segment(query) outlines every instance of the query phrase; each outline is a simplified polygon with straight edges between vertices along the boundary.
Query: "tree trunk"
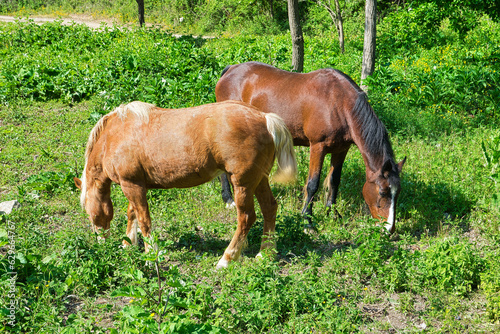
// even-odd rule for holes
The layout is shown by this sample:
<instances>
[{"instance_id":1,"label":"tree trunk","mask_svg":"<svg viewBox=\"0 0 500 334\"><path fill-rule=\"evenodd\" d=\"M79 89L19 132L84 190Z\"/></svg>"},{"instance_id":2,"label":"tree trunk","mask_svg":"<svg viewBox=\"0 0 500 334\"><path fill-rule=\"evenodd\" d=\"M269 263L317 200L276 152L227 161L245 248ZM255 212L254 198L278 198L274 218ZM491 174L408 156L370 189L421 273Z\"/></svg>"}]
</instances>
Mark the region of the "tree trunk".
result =
<instances>
[{"instance_id":1,"label":"tree trunk","mask_svg":"<svg viewBox=\"0 0 500 334\"><path fill-rule=\"evenodd\" d=\"M337 17L337 21L336 23L337 29L339 36L339 44L341 51L342 55L345 51L344 46L344 37L343 20L340 6L338 0L335 0L335 4Z\"/></svg>"},{"instance_id":2,"label":"tree trunk","mask_svg":"<svg viewBox=\"0 0 500 334\"><path fill-rule=\"evenodd\" d=\"M333 10L331 6L331 2L324 2L320 0L316 0L317 3L321 6L325 8L329 14L335 26L338 33L339 39L339 46L341 50L341 54L345 52L344 43L344 35L343 24L342 11L338 0L335 0L335 11Z\"/></svg>"},{"instance_id":3,"label":"tree trunk","mask_svg":"<svg viewBox=\"0 0 500 334\"><path fill-rule=\"evenodd\" d=\"M300 22L299 15L298 0L288 0L288 12L290 29L292 41L292 59L293 71L298 72L303 72L304 54L304 42L302 30Z\"/></svg>"},{"instance_id":4,"label":"tree trunk","mask_svg":"<svg viewBox=\"0 0 500 334\"><path fill-rule=\"evenodd\" d=\"M144 5L144 0L136 0L137 4L138 4L138 8L139 20L140 27L142 27L144 25L145 21L144 14L145 16Z\"/></svg>"},{"instance_id":5,"label":"tree trunk","mask_svg":"<svg viewBox=\"0 0 500 334\"><path fill-rule=\"evenodd\" d=\"M376 0L366 0L365 13L365 25L364 42L363 55L361 77L361 88L367 92L367 86L363 84L363 80L373 73L374 69L375 58L376 42Z\"/></svg>"}]
</instances>

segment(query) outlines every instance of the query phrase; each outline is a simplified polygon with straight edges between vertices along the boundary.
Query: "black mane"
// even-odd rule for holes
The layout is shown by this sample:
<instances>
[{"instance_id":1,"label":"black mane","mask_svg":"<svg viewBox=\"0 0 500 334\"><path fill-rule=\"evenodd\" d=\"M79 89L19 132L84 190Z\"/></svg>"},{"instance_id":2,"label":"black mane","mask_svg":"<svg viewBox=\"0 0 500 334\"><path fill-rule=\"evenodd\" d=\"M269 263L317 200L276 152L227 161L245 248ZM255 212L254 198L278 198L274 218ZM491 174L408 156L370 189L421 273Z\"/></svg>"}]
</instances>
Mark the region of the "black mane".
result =
<instances>
[{"instance_id":1,"label":"black mane","mask_svg":"<svg viewBox=\"0 0 500 334\"><path fill-rule=\"evenodd\" d=\"M390 159L392 163L394 160L394 154L386 128L377 116L368 102L366 94L362 90L358 91L358 96L353 109L353 117L361 131L361 136L364 142L364 147L370 156L376 156L382 158L381 164Z\"/></svg>"},{"instance_id":2,"label":"black mane","mask_svg":"<svg viewBox=\"0 0 500 334\"><path fill-rule=\"evenodd\" d=\"M364 142L363 146L369 155L383 158L382 163L389 159L394 162L394 154L386 128L377 116L368 101L366 93L356 84L352 78L341 71L336 69L333 69L336 73L344 78L351 84L352 88L356 91L358 96L355 103L352 113L354 119L361 131L361 136Z\"/></svg>"}]
</instances>

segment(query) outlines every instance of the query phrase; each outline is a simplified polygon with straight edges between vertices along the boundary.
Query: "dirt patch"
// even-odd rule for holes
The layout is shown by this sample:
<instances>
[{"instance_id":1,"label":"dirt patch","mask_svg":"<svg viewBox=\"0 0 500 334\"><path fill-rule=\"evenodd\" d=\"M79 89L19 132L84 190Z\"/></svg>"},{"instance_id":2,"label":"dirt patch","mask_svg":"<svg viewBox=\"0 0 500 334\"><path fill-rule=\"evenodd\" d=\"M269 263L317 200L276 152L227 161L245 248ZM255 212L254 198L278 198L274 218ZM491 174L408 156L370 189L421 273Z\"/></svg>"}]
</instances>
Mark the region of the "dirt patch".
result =
<instances>
[{"instance_id":1,"label":"dirt patch","mask_svg":"<svg viewBox=\"0 0 500 334\"><path fill-rule=\"evenodd\" d=\"M62 21L62 25L83 24L91 28L96 29L101 28L104 24L109 27L113 27L113 25L128 26L130 25L126 24L120 24L115 20L111 19L107 19L95 18L91 16L81 14L83 15L71 15L65 18L44 16L17 17L9 16L0 16L0 21L5 22L27 22L31 20L37 24L42 24L47 22Z\"/></svg>"},{"instance_id":2,"label":"dirt patch","mask_svg":"<svg viewBox=\"0 0 500 334\"><path fill-rule=\"evenodd\" d=\"M410 302L402 300L401 296L397 294L392 294L383 301L379 303L368 304L366 303L361 303L357 305L367 319L369 323L376 324L376 326L367 325L362 331L366 333L397 333L401 331L414 330L423 330L427 328L427 324L417 315L426 309L426 303L423 297L417 296L412 296ZM412 306L405 310L404 304Z\"/></svg>"},{"instance_id":3,"label":"dirt patch","mask_svg":"<svg viewBox=\"0 0 500 334\"><path fill-rule=\"evenodd\" d=\"M94 29L99 29L105 27L111 30L116 27L128 29L138 27L138 23L127 23L119 22L115 19L105 18L96 18L92 16L81 14L73 14L63 18L61 17L41 16L19 17L0 15L0 22L27 22L30 20L37 24L42 24L47 22L62 21L62 25L82 24ZM204 36L188 35L194 38L208 39L215 38L214 36ZM161 26L162 25L147 23L146 21L145 27ZM173 33L172 36L179 38L185 35Z\"/></svg>"}]
</instances>

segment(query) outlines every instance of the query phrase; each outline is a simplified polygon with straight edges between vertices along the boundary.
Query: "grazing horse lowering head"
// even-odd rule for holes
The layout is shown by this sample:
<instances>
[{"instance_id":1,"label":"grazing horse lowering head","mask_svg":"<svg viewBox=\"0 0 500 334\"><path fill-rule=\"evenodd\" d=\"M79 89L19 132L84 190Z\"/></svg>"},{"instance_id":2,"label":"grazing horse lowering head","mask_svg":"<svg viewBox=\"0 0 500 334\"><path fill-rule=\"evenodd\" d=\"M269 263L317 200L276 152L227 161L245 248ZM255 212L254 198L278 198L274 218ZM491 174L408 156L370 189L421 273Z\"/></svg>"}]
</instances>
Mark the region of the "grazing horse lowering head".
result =
<instances>
[{"instance_id":1,"label":"grazing horse lowering head","mask_svg":"<svg viewBox=\"0 0 500 334\"><path fill-rule=\"evenodd\" d=\"M126 233L132 243L136 245L138 226L144 236L149 237L151 232L151 220L147 198L147 189L189 188L208 182L222 173L228 173L234 186L238 225L234 236L216 267L223 268L239 257L249 231L256 218L254 206L254 194L258 201L264 220L261 250L274 247L272 236L275 230L275 220L278 206L270 187L268 178L275 159L279 165L274 179L279 182L294 181L297 171L292 138L283 120L274 113L264 114L254 107L238 101L228 101L190 108L178 109L165 109L141 102L134 102L119 107L101 119L92 130L87 143L84 172L81 179L74 178L76 186L81 189L81 204L88 214L95 231L102 230L106 238L114 215L110 194L111 182L118 183L129 202L127 211L128 221ZM145 245L148 252L149 245Z\"/></svg>"},{"instance_id":2,"label":"grazing horse lowering head","mask_svg":"<svg viewBox=\"0 0 500 334\"><path fill-rule=\"evenodd\" d=\"M393 160L387 160L380 171L367 173L366 181L363 187L362 193L366 203L368 206L371 214L376 220L381 218L386 222L385 227L392 234L395 230L395 208L401 188L399 175L401 172L406 159L397 164L395 164Z\"/></svg>"},{"instance_id":3,"label":"grazing horse lowering head","mask_svg":"<svg viewBox=\"0 0 500 334\"><path fill-rule=\"evenodd\" d=\"M373 217L387 221L386 228L393 233L395 229L395 211L397 198L400 191L399 175L406 160L396 163L394 159L394 155L386 129L373 110L365 93L350 77L341 71L329 68L321 69L308 73L295 73L282 70L266 64L254 62L226 66L216 86L215 91L217 101L238 100L249 103L264 112L272 112L278 114L285 122L291 133L295 146L306 146L310 147L309 172L305 188L305 198L302 214L311 223L313 212L313 201L320 186L321 171L325 157L329 154L331 167L325 182L327 188L326 205L330 209L336 202L344 160L352 143L358 147L363 157L366 168L366 182L362 193ZM232 202L229 185L222 174L222 196L228 205ZM336 216L340 217L339 213L333 208Z\"/></svg>"}]
</instances>

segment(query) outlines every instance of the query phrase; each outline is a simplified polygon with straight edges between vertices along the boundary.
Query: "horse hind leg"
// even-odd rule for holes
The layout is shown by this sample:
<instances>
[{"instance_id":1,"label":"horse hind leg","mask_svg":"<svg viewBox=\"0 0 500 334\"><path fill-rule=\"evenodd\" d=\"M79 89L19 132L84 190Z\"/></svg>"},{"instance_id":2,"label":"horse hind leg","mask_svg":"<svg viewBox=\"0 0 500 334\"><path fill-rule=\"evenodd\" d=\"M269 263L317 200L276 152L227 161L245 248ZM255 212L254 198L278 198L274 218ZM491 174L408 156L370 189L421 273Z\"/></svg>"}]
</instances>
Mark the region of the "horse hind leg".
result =
<instances>
[{"instance_id":1,"label":"horse hind leg","mask_svg":"<svg viewBox=\"0 0 500 334\"><path fill-rule=\"evenodd\" d=\"M221 185L221 195L223 200L226 204L226 208L231 208L235 207L235 203L232 196L231 190L231 186L228 177L227 173L223 173L220 177Z\"/></svg>"},{"instance_id":2,"label":"horse hind leg","mask_svg":"<svg viewBox=\"0 0 500 334\"><path fill-rule=\"evenodd\" d=\"M151 229L151 220L147 200L147 190L145 186L138 184L126 182L122 182L121 187L125 196L129 201L129 206L127 211L128 215L127 234L133 244L137 244L137 227L140 228L142 235L147 238L150 237ZM145 251L149 252L150 245L145 242ZM136 239L134 241L131 237Z\"/></svg>"},{"instance_id":3,"label":"horse hind leg","mask_svg":"<svg viewBox=\"0 0 500 334\"><path fill-rule=\"evenodd\" d=\"M339 153L331 153L331 167L328 175L325 181L325 189L327 190L326 199L326 205L328 209L327 214L330 214L332 208L336 203L341 176L342 169L345 158L347 154L347 151ZM334 206L334 217L337 219L341 219L341 216Z\"/></svg>"},{"instance_id":4,"label":"horse hind leg","mask_svg":"<svg viewBox=\"0 0 500 334\"><path fill-rule=\"evenodd\" d=\"M217 264L216 269L225 268L228 266L230 261L234 261L238 259L246 242L246 238L251 227L256 220L256 216L254 208L253 192L249 188L235 185L234 187L235 201L237 212L238 225L234 235L229 245L226 249L222 257Z\"/></svg>"},{"instance_id":5,"label":"horse hind leg","mask_svg":"<svg viewBox=\"0 0 500 334\"><path fill-rule=\"evenodd\" d=\"M275 227L276 215L278 206L277 202L274 197L269 184L268 180L265 176L261 181L256 189L255 193L263 215L264 221L263 233L261 247L260 251L257 255L257 257L262 257L262 252L268 249L276 249L275 237L274 235L275 231Z\"/></svg>"},{"instance_id":6,"label":"horse hind leg","mask_svg":"<svg viewBox=\"0 0 500 334\"><path fill-rule=\"evenodd\" d=\"M312 221L313 199L319 188L320 184L320 180L322 167L325 155L326 155L323 144L315 144L310 146L310 155L309 170L308 179L307 183L305 187L305 200L303 209L302 214L308 223L308 227L311 228L312 226Z\"/></svg>"}]
</instances>

